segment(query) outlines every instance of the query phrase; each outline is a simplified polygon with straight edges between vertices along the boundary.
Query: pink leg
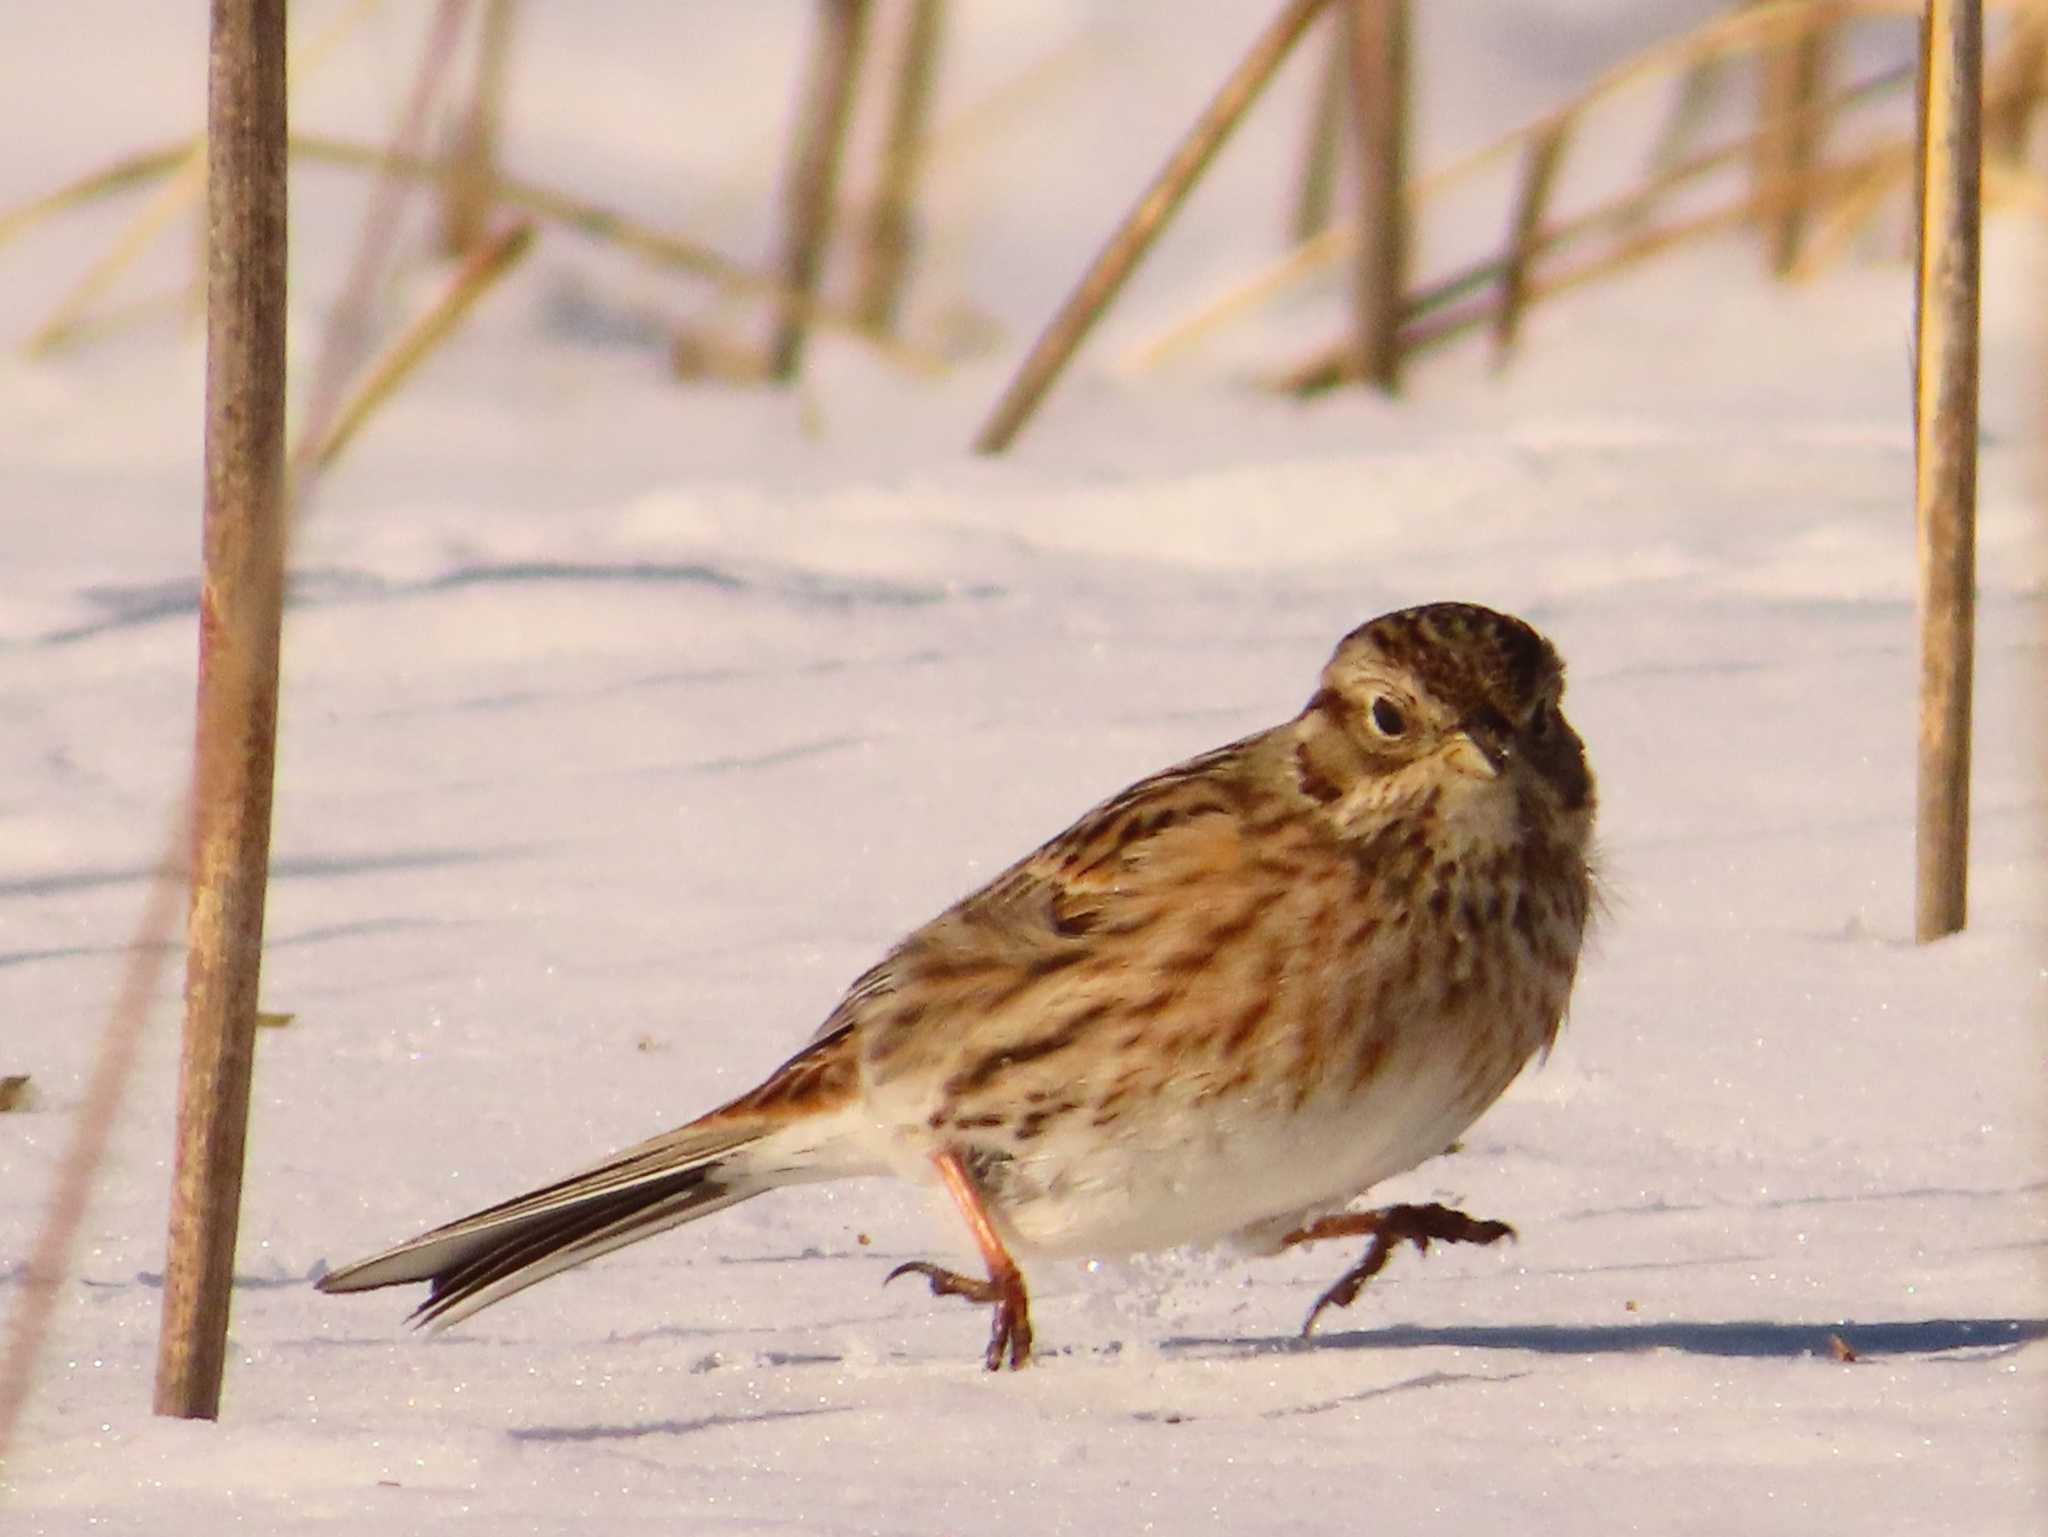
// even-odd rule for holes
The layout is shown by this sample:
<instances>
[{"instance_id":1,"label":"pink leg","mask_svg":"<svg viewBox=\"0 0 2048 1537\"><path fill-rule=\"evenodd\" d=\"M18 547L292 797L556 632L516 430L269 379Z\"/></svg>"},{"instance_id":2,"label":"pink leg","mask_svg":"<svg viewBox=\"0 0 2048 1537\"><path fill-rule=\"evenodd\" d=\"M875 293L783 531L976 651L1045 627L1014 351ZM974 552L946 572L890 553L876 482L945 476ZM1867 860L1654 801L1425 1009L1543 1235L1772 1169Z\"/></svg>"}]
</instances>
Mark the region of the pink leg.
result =
<instances>
[{"instance_id":1,"label":"pink leg","mask_svg":"<svg viewBox=\"0 0 2048 1537\"><path fill-rule=\"evenodd\" d=\"M898 1266L885 1280L885 1284L908 1272L925 1275L935 1296L959 1296L994 1307L994 1320L986 1360L987 1370L1020 1369L1030 1361L1032 1342L1028 1297L1022 1274L996 1232L981 1195L959 1153L949 1150L933 1155L933 1161L975 1239L989 1272L986 1280L962 1275L927 1262L911 1262Z\"/></svg>"}]
</instances>

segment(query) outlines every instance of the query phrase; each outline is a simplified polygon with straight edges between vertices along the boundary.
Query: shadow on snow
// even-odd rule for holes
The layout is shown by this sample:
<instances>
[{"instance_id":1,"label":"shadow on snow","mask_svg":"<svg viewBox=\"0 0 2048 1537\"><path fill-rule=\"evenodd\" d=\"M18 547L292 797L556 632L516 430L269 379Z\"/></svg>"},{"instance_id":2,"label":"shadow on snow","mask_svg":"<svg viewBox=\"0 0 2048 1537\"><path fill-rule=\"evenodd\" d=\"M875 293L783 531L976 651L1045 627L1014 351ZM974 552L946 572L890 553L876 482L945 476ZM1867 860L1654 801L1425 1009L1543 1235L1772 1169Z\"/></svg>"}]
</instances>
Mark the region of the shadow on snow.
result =
<instances>
[{"instance_id":1,"label":"shadow on snow","mask_svg":"<svg viewBox=\"0 0 2048 1537\"><path fill-rule=\"evenodd\" d=\"M2012 1349L2048 1337L2048 1318L1964 1318L1875 1322L1677 1321L1585 1325L1397 1326L1349 1331L1328 1331L1306 1340L1293 1336L1270 1338L1181 1337L1165 1342L1168 1350L1229 1349L1260 1354L1312 1350L1385 1350L1447 1347L1531 1352L1554 1355L1611 1355L1664 1350L1711 1357L1782 1359L1832 1355L1837 1336L1861 1357L1937 1354L1962 1350Z\"/></svg>"}]
</instances>

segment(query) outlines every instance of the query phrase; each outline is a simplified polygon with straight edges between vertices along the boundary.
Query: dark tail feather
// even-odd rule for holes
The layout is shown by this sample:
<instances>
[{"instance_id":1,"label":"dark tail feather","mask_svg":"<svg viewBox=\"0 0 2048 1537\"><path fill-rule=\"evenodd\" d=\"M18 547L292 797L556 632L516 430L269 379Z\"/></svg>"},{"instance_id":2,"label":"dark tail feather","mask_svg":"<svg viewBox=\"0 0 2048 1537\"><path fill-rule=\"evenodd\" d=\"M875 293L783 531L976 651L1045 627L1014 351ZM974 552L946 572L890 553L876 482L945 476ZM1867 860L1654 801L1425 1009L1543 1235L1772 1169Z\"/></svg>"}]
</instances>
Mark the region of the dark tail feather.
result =
<instances>
[{"instance_id":1,"label":"dark tail feather","mask_svg":"<svg viewBox=\"0 0 2048 1537\"><path fill-rule=\"evenodd\" d=\"M588 1207L566 1212L506 1235L503 1240L455 1267L435 1275L429 1296L409 1318L416 1325L446 1326L547 1277L665 1229L712 1213L762 1192L757 1188L731 1190L700 1169L677 1175L666 1192L643 1190L593 1201Z\"/></svg>"},{"instance_id":2,"label":"dark tail feather","mask_svg":"<svg viewBox=\"0 0 2048 1537\"><path fill-rule=\"evenodd\" d=\"M755 1090L690 1124L632 1147L592 1168L435 1229L383 1253L331 1272L316 1283L323 1292L349 1292L409 1282L431 1282L429 1297L413 1315L414 1323L446 1326L558 1272L678 1224L710 1214L782 1184L873 1171L858 1147L835 1146L835 1138L866 1126L841 1116L853 1106L858 1070L849 1027L843 1025L815 1039Z\"/></svg>"},{"instance_id":3,"label":"dark tail feather","mask_svg":"<svg viewBox=\"0 0 2048 1537\"><path fill-rule=\"evenodd\" d=\"M348 1292L418 1281L432 1282L428 1298L411 1317L416 1324L449 1325L541 1280L624 1245L762 1193L769 1185L725 1165L729 1156L753 1137L709 1137L695 1127L628 1152L607 1164L433 1230L387 1252L329 1273L316 1283L323 1292Z\"/></svg>"}]
</instances>

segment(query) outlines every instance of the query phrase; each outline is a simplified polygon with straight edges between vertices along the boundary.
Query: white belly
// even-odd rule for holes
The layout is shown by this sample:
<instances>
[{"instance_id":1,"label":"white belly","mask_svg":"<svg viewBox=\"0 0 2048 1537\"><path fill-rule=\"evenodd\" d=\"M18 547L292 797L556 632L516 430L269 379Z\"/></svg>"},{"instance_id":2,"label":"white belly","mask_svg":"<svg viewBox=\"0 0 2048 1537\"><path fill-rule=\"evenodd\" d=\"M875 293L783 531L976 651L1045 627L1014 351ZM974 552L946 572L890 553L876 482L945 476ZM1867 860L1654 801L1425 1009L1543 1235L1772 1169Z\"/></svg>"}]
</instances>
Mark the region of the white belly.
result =
<instances>
[{"instance_id":1,"label":"white belly","mask_svg":"<svg viewBox=\"0 0 2048 1537\"><path fill-rule=\"evenodd\" d=\"M1405 1071L1386 1072L1364 1095L1328 1093L1296 1109L1250 1101L1215 1101L1197 1115L1156 1115L1114 1137L1092 1132L1085 1143L1048 1132L1043 1146L1022 1150L991 1179L996 1221L1023 1250L1053 1255L1109 1255L1236 1239L1265 1251L1310 1214L1340 1207L1368 1188L1443 1151L1506 1086L1459 1084L1452 1066L1425 1053Z\"/></svg>"}]
</instances>

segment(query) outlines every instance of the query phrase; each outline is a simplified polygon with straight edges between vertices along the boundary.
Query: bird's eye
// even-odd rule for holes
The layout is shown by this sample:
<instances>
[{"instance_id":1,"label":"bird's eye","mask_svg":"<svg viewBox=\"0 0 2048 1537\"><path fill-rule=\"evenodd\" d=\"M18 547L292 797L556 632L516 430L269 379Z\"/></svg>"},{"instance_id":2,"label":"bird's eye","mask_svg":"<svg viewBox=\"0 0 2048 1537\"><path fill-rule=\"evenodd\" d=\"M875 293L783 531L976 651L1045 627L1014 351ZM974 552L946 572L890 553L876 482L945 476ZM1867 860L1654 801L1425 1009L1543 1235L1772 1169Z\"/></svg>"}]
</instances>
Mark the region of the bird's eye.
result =
<instances>
[{"instance_id":1,"label":"bird's eye","mask_svg":"<svg viewBox=\"0 0 2048 1537\"><path fill-rule=\"evenodd\" d=\"M1540 740L1548 736L1554 708L1546 703L1539 706L1530 719L1527 731L1531 739Z\"/></svg>"},{"instance_id":2,"label":"bird's eye","mask_svg":"<svg viewBox=\"0 0 2048 1537\"><path fill-rule=\"evenodd\" d=\"M1408 723L1402 711L1385 696L1376 699L1371 707L1371 719L1376 729L1383 735L1391 738L1403 735L1407 729Z\"/></svg>"}]
</instances>

